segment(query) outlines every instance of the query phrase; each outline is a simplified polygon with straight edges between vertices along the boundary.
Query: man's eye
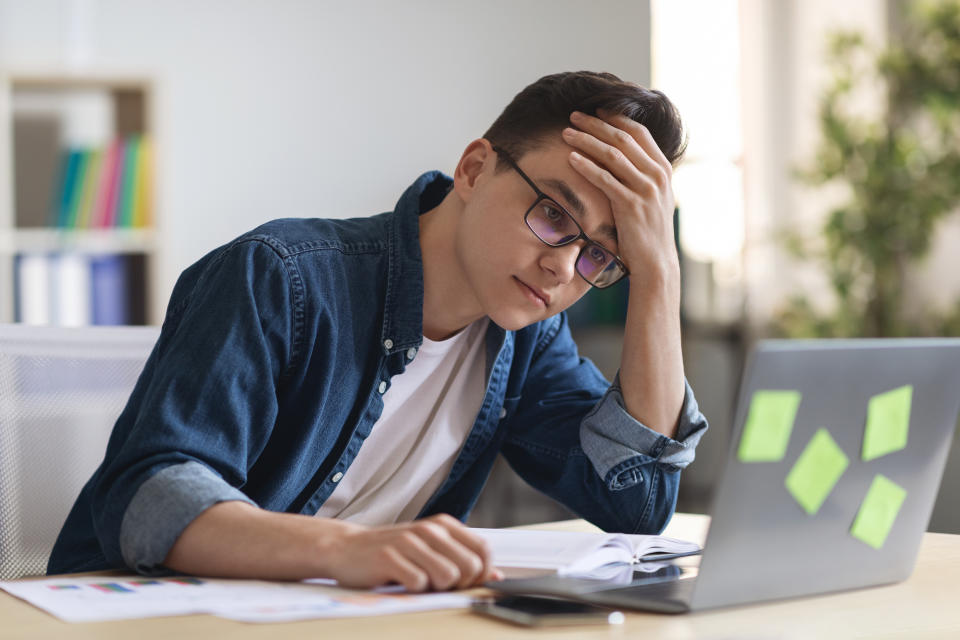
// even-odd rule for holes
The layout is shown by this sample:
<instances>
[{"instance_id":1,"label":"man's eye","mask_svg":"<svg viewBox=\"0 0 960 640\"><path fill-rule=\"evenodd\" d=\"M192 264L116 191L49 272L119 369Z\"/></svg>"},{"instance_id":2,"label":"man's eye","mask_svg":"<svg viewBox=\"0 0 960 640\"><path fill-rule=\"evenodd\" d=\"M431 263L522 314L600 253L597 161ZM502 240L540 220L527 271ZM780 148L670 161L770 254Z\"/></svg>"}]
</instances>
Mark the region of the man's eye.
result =
<instances>
[{"instance_id":1,"label":"man's eye","mask_svg":"<svg viewBox=\"0 0 960 640\"><path fill-rule=\"evenodd\" d=\"M587 251L589 259L594 263L598 265L602 265L607 262L608 257L606 252L598 247L594 246L590 246Z\"/></svg>"},{"instance_id":2,"label":"man's eye","mask_svg":"<svg viewBox=\"0 0 960 640\"><path fill-rule=\"evenodd\" d=\"M543 208L545 218L549 221L555 223L561 222L564 218L564 214L558 210L548 205L544 205Z\"/></svg>"}]
</instances>

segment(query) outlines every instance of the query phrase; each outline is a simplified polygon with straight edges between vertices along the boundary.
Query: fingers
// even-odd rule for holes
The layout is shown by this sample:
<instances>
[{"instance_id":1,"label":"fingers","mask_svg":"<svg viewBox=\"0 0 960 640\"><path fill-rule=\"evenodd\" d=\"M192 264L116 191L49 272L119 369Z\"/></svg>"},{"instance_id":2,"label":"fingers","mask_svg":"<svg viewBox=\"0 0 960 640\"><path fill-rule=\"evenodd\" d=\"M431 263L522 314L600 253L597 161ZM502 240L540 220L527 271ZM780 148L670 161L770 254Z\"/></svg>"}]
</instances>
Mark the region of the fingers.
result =
<instances>
[{"instance_id":1,"label":"fingers","mask_svg":"<svg viewBox=\"0 0 960 640\"><path fill-rule=\"evenodd\" d=\"M591 183L603 192L612 201L628 202L635 197L635 193L644 193L651 187L647 186L641 188L629 188L625 185L623 180L589 158L577 152L571 152L570 161L573 167ZM640 178L634 180L635 183L644 179Z\"/></svg>"},{"instance_id":2,"label":"fingers","mask_svg":"<svg viewBox=\"0 0 960 640\"><path fill-rule=\"evenodd\" d=\"M609 121L575 112L571 116L571 120L577 128L567 128L562 132L564 140L584 153L606 169L615 177L635 192L643 194L655 189L662 190L668 187L672 173L672 168L645 127L622 115L611 116Z\"/></svg>"},{"instance_id":3,"label":"fingers","mask_svg":"<svg viewBox=\"0 0 960 640\"><path fill-rule=\"evenodd\" d=\"M491 553L485 541L474 533L456 519L446 514L441 514L410 524L414 531L431 549L456 565L459 575L455 585L440 586L435 584L436 588L465 588L481 584L488 580L502 579L502 574L493 567Z\"/></svg>"},{"instance_id":4,"label":"fingers","mask_svg":"<svg viewBox=\"0 0 960 640\"><path fill-rule=\"evenodd\" d=\"M374 582L385 582L392 581L403 585L406 590L412 592L418 592L425 591L430 585L430 579L428 574L408 559L397 549L391 546L386 546L382 548L380 561L383 562L381 566L384 572L381 580ZM355 586L360 587L373 585L359 584L345 584L345 586Z\"/></svg>"},{"instance_id":5,"label":"fingers","mask_svg":"<svg viewBox=\"0 0 960 640\"><path fill-rule=\"evenodd\" d=\"M428 574L431 586L435 589L466 588L478 585L488 580L502 579L502 574L492 566L492 555L484 540L472 533L460 522L445 513L408 524L410 537L405 539L408 557Z\"/></svg>"},{"instance_id":6,"label":"fingers","mask_svg":"<svg viewBox=\"0 0 960 640\"><path fill-rule=\"evenodd\" d=\"M429 519L444 527L445 531L452 539L468 551L470 575L465 571L459 587L463 588L490 580L502 579L500 572L493 567L492 560L492 554L485 540L471 531L459 521L446 514L440 514Z\"/></svg>"},{"instance_id":7,"label":"fingers","mask_svg":"<svg viewBox=\"0 0 960 640\"><path fill-rule=\"evenodd\" d=\"M419 525L416 532L412 529L400 534L396 546L406 559L412 562L427 575L430 587L437 590L446 590L458 585L464 570L470 572L469 561L455 550L444 544L437 532L427 533L426 527Z\"/></svg>"},{"instance_id":8,"label":"fingers","mask_svg":"<svg viewBox=\"0 0 960 640\"><path fill-rule=\"evenodd\" d=\"M443 590L475 586L485 581L502 579L502 574L492 566L491 555L484 541L467 529L462 523L447 515L439 515L415 522L364 530L350 537L343 559L349 568L336 578L344 584L351 586L373 586L390 581L400 582L408 591Z\"/></svg>"},{"instance_id":9,"label":"fingers","mask_svg":"<svg viewBox=\"0 0 960 640\"><path fill-rule=\"evenodd\" d=\"M646 155L669 175L672 173L672 165L663 153L652 134L647 127L624 115L600 111L595 118L579 112L573 112L580 115L572 115L572 119L578 127L582 124L589 126L596 130L605 132L604 139L610 141L610 135L617 139L626 140L621 137L616 136L615 131L619 130L625 132L642 148Z\"/></svg>"}]
</instances>

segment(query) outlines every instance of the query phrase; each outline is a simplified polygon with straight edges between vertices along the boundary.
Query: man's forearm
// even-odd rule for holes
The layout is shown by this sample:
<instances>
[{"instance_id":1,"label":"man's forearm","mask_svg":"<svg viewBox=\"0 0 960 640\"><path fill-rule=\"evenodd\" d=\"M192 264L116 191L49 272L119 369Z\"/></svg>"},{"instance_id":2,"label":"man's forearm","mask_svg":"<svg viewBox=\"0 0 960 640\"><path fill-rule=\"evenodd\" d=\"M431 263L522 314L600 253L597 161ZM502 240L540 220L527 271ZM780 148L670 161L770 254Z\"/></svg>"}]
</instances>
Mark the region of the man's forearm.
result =
<instances>
[{"instance_id":1,"label":"man's forearm","mask_svg":"<svg viewBox=\"0 0 960 640\"><path fill-rule=\"evenodd\" d=\"M680 288L679 262L674 245L672 166L648 128L624 115L599 112L597 117L574 111L570 117L573 126L563 129L564 140L576 149L569 156L570 165L609 199L616 229L619 255L631 271L628 311L620 374L621 389L627 411L637 420L658 432L673 437L677 429L685 392L679 322Z\"/></svg>"},{"instance_id":2,"label":"man's forearm","mask_svg":"<svg viewBox=\"0 0 960 640\"><path fill-rule=\"evenodd\" d=\"M292 514L270 512L239 501L229 501L214 505L197 517L181 534L167 556L164 564L169 568L186 573L225 577L258 577L266 579L290 580L329 576L331 572L324 562L329 556L329 548L334 540L357 526L342 521Z\"/></svg>"},{"instance_id":3,"label":"man's forearm","mask_svg":"<svg viewBox=\"0 0 960 640\"><path fill-rule=\"evenodd\" d=\"M678 265L667 265L664 275L643 274L644 278L632 277L620 372L621 388L627 411L636 419L650 428L670 437L675 436L685 392L679 314L680 294Z\"/></svg>"},{"instance_id":4,"label":"man's forearm","mask_svg":"<svg viewBox=\"0 0 960 640\"><path fill-rule=\"evenodd\" d=\"M468 588L503 576L493 567L490 551L484 540L449 515L439 514L418 521L373 527L331 519L265 511L244 502L233 501L218 503L201 514L184 530L166 557L165 566L176 570L200 575L290 580L323 577L336 579L342 586L367 588L388 583L399 583L411 591L433 589Z\"/></svg>"}]
</instances>

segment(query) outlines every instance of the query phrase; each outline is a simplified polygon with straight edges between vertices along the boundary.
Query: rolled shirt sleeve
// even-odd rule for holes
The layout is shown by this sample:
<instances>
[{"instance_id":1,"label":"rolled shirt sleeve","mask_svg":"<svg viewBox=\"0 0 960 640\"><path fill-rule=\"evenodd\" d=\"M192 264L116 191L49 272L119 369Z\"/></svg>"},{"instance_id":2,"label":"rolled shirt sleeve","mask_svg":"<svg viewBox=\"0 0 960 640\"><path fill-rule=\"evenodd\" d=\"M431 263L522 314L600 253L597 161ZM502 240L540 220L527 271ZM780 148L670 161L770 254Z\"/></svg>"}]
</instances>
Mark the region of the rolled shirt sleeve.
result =
<instances>
[{"instance_id":1,"label":"rolled shirt sleeve","mask_svg":"<svg viewBox=\"0 0 960 640\"><path fill-rule=\"evenodd\" d=\"M671 438L653 430L635 419L626 411L618 376L599 403L582 421L580 431L581 446L600 476L611 490L621 490L636 485L640 480L637 468L652 461L671 470L682 470L694 460L696 447L708 427L707 421L700 411L689 383L685 381L685 392L680 414L676 438Z\"/></svg>"},{"instance_id":2,"label":"rolled shirt sleeve","mask_svg":"<svg viewBox=\"0 0 960 640\"><path fill-rule=\"evenodd\" d=\"M181 533L194 519L211 506L224 501L242 501L257 507L256 503L239 490L230 485L208 467L197 462L191 461L166 467L156 473L141 485L130 502L122 519L119 542L125 564L144 575L155 575L169 572L163 565L165 558Z\"/></svg>"}]
</instances>

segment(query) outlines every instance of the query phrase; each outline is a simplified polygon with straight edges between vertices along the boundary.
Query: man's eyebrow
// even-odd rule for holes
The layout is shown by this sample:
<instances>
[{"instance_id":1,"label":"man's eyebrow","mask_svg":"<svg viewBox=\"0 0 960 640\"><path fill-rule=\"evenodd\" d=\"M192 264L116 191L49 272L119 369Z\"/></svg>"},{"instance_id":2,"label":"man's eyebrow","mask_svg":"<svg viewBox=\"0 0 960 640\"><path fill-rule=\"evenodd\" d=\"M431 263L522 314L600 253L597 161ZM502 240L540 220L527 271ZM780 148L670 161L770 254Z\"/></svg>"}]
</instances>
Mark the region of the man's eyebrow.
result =
<instances>
[{"instance_id":1,"label":"man's eyebrow","mask_svg":"<svg viewBox=\"0 0 960 640\"><path fill-rule=\"evenodd\" d=\"M542 183L552 189L556 190L568 204L570 209L582 220L586 215L586 210L584 204L564 180L548 178L542 180ZM614 243L613 246L618 247L618 234L615 226L611 224L604 224L599 227L596 232L608 238Z\"/></svg>"}]
</instances>

